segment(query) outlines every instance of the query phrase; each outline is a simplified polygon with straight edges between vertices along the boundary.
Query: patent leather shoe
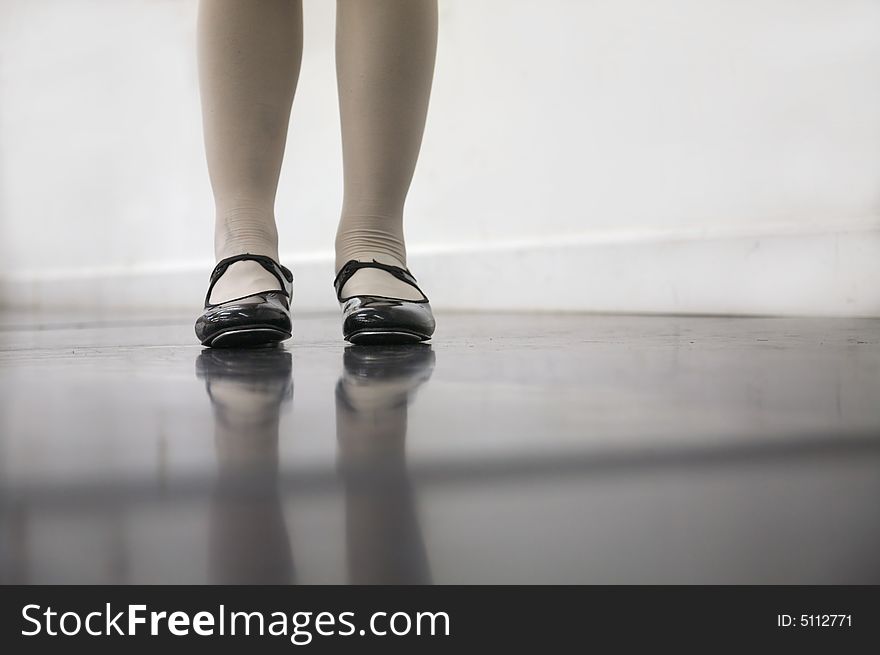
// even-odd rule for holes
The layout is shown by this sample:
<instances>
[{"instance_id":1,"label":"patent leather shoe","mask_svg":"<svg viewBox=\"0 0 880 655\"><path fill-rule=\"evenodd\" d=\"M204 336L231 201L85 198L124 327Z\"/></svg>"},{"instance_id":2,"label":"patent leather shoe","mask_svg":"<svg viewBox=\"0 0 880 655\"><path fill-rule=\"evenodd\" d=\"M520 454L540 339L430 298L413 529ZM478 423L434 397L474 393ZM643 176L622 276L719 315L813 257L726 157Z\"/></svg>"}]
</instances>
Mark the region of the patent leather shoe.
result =
<instances>
[{"instance_id":1,"label":"patent leather shoe","mask_svg":"<svg viewBox=\"0 0 880 655\"><path fill-rule=\"evenodd\" d=\"M195 324L196 335L202 345L212 347L250 347L276 344L291 337L292 327L290 312L290 301L292 296L293 276L290 270L266 256L246 253L220 260L212 272L204 306L204 311ZM268 290L214 304L209 301L214 286L232 263L245 260L257 262L278 279L281 289Z\"/></svg>"},{"instance_id":2,"label":"patent leather shoe","mask_svg":"<svg viewBox=\"0 0 880 655\"><path fill-rule=\"evenodd\" d=\"M414 277L408 269L381 263L374 260L370 262L350 260L341 268L334 281L334 288L343 313L343 335L346 340L357 345L416 343L430 339L435 329L435 321L428 299L418 286ZM373 268L385 271L419 291L423 300L408 300L375 295L359 295L342 297L341 292L347 281L361 268Z\"/></svg>"}]
</instances>

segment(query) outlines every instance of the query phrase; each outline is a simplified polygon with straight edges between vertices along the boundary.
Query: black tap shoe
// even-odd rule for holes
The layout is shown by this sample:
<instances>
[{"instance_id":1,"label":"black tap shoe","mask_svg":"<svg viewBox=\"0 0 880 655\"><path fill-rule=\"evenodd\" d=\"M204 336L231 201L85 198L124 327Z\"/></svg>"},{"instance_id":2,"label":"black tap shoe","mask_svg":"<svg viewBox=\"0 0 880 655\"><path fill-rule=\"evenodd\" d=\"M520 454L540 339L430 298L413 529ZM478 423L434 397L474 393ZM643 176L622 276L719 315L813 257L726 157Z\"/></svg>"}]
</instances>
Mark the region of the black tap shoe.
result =
<instances>
[{"instance_id":1,"label":"black tap shoe","mask_svg":"<svg viewBox=\"0 0 880 655\"><path fill-rule=\"evenodd\" d=\"M350 260L341 268L334 281L334 288L343 313L343 335L346 340L357 345L416 343L430 339L435 329L435 322L428 299L417 285L416 280L407 269L380 263L375 260L368 262ZM363 268L374 268L383 270L416 289L422 296L422 300L408 300L372 295L359 295L342 298L341 291L353 274Z\"/></svg>"},{"instance_id":2,"label":"black tap shoe","mask_svg":"<svg viewBox=\"0 0 880 655\"><path fill-rule=\"evenodd\" d=\"M213 270L205 299L204 312L195 322L195 332L202 345L212 347L246 347L270 345L290 338L292 331L290 312L293 278L291 271L267 256L245 253L221 260ZM232 263L244 260L256 261L279 280L281 289L265 291L215 304L209 302L212 290L217 281Z\"/></svg>"}]
</instances>

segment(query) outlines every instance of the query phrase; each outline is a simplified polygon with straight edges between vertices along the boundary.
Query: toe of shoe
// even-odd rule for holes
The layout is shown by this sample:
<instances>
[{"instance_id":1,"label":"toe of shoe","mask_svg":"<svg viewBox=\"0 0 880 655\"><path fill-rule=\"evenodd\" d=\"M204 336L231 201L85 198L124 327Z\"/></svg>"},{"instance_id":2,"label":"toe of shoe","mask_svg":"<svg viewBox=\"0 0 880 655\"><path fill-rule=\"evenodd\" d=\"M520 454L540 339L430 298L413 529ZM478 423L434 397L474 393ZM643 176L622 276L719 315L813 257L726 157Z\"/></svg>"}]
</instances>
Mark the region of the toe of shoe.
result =
<instances>
[{"instance_id":1,"label":"toe of shoe","mask_svg":"<svg viewBox=\"0 0 880 655\"><path fill-rule=\"evenodd\" d=\"M429 304L404 301L391 301L383 299L371 299L362 297L354 300L361 300L348 306L343 323L343 332L346 337L358 332L371 330L380 331L399 330L416 334L426 339L434 333L435 321Z\"/></svg>"},{"instance_id":2,"label":"toe of shoe","mask_svg":"<svg viewBox=\"0 0 880 655\"><path fill-rule=\"evenodd\" d=\"M220 304L209 308L197 319L194 326L196 335L200 342L204 343L220 332L230 329L253 327L259 326L268 327L289 333L291 329L291 320L285 297L280 294L266 294L261 300L245 303L238 301Z\"/></svg>"}]
</instances>

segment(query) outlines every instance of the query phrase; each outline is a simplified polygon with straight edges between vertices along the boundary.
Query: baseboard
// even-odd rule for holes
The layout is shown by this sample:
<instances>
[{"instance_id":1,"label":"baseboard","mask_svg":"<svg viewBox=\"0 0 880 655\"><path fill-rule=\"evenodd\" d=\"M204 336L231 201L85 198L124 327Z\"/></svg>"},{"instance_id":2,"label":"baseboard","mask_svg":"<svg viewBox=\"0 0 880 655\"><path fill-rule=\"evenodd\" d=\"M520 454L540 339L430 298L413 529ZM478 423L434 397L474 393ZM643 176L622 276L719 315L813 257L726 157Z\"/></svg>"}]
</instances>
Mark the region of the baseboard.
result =
<instances>
[{"instance_id":1,"label":"baseboard","mask_svg":"<svg viewBox=\"0 0 880 655\"><path fill-rule=\"evenodd\" d=\"M880 317L880 231L873 222L852 230L771 234L704 234L654 235L650 238L568 238L542 242L478 244L411 250L410 265L438 310L586 311L599 312ZM136 270L53 271L0 276L0 298L4 307L53 308L74 307L81 308L198 311L205 289L210 262L166 266L146 266ZM336 310L332 287L332 259L328 254L282 257L295 273L295 305L299 311Z\"/></svg>"}]
</instances>

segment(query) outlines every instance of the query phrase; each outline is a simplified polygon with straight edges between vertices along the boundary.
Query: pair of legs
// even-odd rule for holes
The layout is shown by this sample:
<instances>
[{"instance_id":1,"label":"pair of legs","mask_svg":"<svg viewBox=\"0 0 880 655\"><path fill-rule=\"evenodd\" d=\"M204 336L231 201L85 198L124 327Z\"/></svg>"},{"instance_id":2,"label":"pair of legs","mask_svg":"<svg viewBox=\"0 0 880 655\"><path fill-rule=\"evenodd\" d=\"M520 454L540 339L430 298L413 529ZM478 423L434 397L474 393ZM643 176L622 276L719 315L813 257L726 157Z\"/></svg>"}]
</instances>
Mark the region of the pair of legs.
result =
<instances>
[{"instance_id":1,"label":"pair of legs","mask_svg":"<svg viewBox=\"0 0 880 655\"><path fill-rule=\"evenodd\" d=\"M432 81L437 39L437 0L337 0L336 62L343 145L344 199L336 241L336 271L349 260L372 261L403 267L407 266L403 231L403 208L420 148ZM216 208L215 255L218 260L244 252L278 258L278 238L274 210L276 191L285 148L290 111L298 79L302 49L302 0L202 0L199 9L198 37L199 71L207 159ZM234 262L215 285L210 300L215 303L279 287L277 279L255 261ZM346 282L343 295L373 294L417 301L422 296L413 288L380 269L360 269Z\"/></svg>"}]
</instances>

